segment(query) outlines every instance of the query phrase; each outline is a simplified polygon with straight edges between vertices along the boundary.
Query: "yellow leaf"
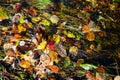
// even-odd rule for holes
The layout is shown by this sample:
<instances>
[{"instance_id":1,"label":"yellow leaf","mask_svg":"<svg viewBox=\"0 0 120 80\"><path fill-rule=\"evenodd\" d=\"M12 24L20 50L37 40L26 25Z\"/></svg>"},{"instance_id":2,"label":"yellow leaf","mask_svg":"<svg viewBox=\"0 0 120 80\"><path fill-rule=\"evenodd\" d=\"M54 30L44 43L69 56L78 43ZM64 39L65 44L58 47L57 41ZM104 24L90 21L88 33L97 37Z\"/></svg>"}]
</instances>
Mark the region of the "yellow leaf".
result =
<instances>
[{"instance_id":1,"label":"yellow leaf","mask_svg":"<svg viewBox=\"0 0 120 80\"><path fill-rule=\"evenodd\" d=\"M54 34L53 37L53 41L54 39L55 43L59 43L60 41L60 35L58 35Z\"/></svg>"},{"instance_id":2,"label":"yellow leaf","mask_svg":"<svg viewBox=\"0 0 120 80\"><path fill-rule=\"evenodd\" d=\"M47 44L47 41L44 39L42 39L42 42L38 45L37 49L41 49L44 50Z\"/></svg>"},{"instance_id":3,"label":"yellow leaf","mask_svg":"<svg viewBox=\"0 0 120 80\"><path fill-rule=\"evenodd\" d=\"M38 24L42 24L46 26L50 26L50 21L49 21L45 19L44 19Z\"/></svg>"},{"instance_id":4,"label":"yellow leaf","mask_svg":"<svg viewBox=\"0 0 120 80\"><path fill-rule=\"evenodd\" d=\"M90 41L94 41L95 37L95 36L94 32L88 32L86 35L86 39Z\"/></svg>"},{"instance_id":5,"label":"yellow leaf","mask_svg":"<svg viewBox=\"0 0 120 80\"><path fill-rule=\"evenodd\" d=\"M32 21L35 22L37 22L41 20L41 18L39 17L32 17Z\"/></svg>"},{"instance_id":6,"label":"yellow leaf","mask_svg":"<svg viewBox=\"0 0 120 80\"><path fill-rule=\"evenodd\" d=\"M67 36L69 38L75 38L75 36L72 32L68 31Z\"/></svg>"},{"instance_id":7,"label":"yellow leaf","mask_svg":"<svg viewBox=\"0 0 120 80\"><path fill-rule=\"evenodd\" d=\"M70 47L69 51L70 53L74 53L74 55L77 55L78 52L78 48L74 46Z\"/></svg>"},{"instance_id":8,"label":"yellow leaf","mask_svg":"<svg viewBox=\"0 0 120 80\"><path fill-rule=\"evenodd\" d=\"M94 49L95 46L92 44L90 45L90 49Z\"/></svg>"},{"instance_id":9,"label":"yellow leaf","mask_svg":"<svg viewBox=\"0 0 120 80\"><path fill-rule=\"evenodd\" d=\"M26 31L26 27L25 29L21 24L19 25L18 26L18 33L20 33L24 31Z\"/></svg>"}]
</instances>

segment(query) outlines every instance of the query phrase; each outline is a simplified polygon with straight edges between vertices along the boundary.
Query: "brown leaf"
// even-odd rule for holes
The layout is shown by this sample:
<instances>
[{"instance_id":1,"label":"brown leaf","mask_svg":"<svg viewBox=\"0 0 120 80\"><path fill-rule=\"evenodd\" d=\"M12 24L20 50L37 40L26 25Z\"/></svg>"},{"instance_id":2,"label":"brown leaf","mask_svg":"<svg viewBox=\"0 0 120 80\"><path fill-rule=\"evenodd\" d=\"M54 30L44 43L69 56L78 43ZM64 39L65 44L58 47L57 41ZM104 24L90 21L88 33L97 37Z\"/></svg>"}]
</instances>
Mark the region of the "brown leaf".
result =
<instances>
[{"instance_id":1,"label":"brown leaf","mask_svg":"<svg viewBox=\"0 0 120 80\"><path fill-rule=\"evenodd\" d=\"M104 67L103 66L99 66L96 70L99 72L104 73L105 71Z\"/></svg>"},{"instance_id":2,"label":"brown leaf","mask_svg":"<svg viewBox=\"0 0 120 80\"><path fill-rule=\"evenodd\" d=\"M14 49L9 49L4 53L8 56L15 57L16 55L14 51L12 50Z\"/></svg>"}]
</instances>

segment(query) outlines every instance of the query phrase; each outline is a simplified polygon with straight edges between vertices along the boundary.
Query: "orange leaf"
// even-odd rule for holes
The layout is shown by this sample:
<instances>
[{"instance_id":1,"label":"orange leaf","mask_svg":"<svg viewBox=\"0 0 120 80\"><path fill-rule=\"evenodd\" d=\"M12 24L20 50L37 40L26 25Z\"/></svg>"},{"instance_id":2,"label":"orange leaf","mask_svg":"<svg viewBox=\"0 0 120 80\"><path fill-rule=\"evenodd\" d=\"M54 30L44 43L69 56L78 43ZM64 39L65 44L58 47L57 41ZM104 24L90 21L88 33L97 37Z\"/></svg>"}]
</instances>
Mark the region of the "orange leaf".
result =
<instances>
[{"instance_id":1,"label":"orange leaf","mask_svg":"<svg viewBox=\"0 0 120 80\"><path fill-rule=\"evenodd\" d=\"M52 72L57 73L58 73L59 69L59 67L54 65L50 65L46 67L49 68Z\"/></svg>"},{"instance_id":2,"label":"orange leaf","mask_svg":"<svg viewBox=\"0 0 120 80\"><path fill-rule=\"evenodd\" d=\"M90 32L86 34L86 39L90 41L94 41L95 37L95 36L94 32Z\"/></svg>"},{"instance_id":3,"label":"orange leaf","mask_svg":"<svg viewBox=\"0 0 120 80\"><path fill-rule=\"evenodd\" d=\"M86 25L82 27L82 31L85 33L90 31L90 29L88 25Z\"/></svg>"},{"instance_id":4,"label":"orange leaf","mask_svg":"<svg viewBox=\"0 0 120 80\"><path fill-rule=\"evenodd\" d=\"M2 40L0 40L0 47L2 43Z\"/></svg>"},{"instance_id":5,"label":"orange leaf","mask_svg":"<svg viewBox=\"0 0 120 80\"><path fill-rule=\"evenodd\" d=\"M23 68L29 68L31 64L30 63L28 60L22 60L19 65Z\"/></svg>"},{"instance_id":6,"label":"orange leaf","mask_svg":"<svg viewBox=\"0 0 120 80\"><path fill-rule=\"evenodd\" d=\"M100 72L104 73L105 71L104 67L102 66L101 66L96 69L99 73Z\"/></svg>"}]
</instances>

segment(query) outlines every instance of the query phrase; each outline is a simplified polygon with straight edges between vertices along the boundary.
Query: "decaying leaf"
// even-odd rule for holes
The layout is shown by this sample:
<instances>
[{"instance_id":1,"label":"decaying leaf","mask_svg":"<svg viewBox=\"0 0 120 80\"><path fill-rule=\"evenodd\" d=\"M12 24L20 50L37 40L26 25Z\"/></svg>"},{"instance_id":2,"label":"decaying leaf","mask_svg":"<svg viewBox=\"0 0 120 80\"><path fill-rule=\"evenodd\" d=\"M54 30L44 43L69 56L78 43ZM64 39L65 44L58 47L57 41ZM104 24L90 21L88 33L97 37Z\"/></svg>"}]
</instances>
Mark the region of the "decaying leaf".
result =
<instances>
[{"instance_id":1,"label":"decaying leaf","mask_svg":"<svg viewBox=\"0 0 120 80\"><path fill-rule=\"evenodd\" d=\"M62 57L66 57L67 55L67 54L66 50L62 44L55 44L55 48L58 54Z\"/></svg>"},{"instance_id":2,"label":"decaying leaf","mask_svg":"<svg viewBox=\"0 0 120 80\"><path fill-rule=\"evenodd\" d=\"M50 21L53 23L57 24L59 20L59 18L55 15L53 15L50 17Z\"/></svg>"},{"instance_id":3,"label":"decaying leaf","mask_svg":"<svg viewBox=\"0 0 120 80\"><path fill-rule=\"evenodd\" d=\"M15 57L16 55L13 49L9 49L5 52L6 56L8 56Z\"/></svg>"},{"instance_id":4,"label":"decaying leaf","mask_svg":"<svg viewBox=\"0 0 120 80\"><path fill-rule=\"evenodd\" d=\"M46 64L44 65L49 65L50 63L50 57L46 54L42 54L40 57L40 62L42 62Z\"/></svg>"}]
</instances>

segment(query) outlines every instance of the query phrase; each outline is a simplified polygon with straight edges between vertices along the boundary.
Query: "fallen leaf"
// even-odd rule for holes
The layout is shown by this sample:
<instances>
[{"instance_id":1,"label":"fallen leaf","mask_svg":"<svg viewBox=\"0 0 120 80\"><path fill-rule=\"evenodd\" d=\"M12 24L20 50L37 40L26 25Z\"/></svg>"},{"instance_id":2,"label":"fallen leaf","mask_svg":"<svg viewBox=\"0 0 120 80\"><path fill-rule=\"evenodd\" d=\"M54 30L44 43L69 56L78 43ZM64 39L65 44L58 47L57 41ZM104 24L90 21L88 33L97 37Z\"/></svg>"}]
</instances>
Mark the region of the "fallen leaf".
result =
<instances>
[{"instance_id":1,"label":"fallen leaf","mask_svg":"<svg viewBox=\"0 0 120 80\"><path fill-rule=\"evenodd\" d=\"M52 72L57 73L58 73L59 69L59 67L54 65L50 65L46 67L52 71Z\"/></svg>"},{"instance_id":2,"label":"fallen leaf","mask_svg":"<svg viewBox=\"0 0 120 80\"><path fill-rule=\"evenodd\" d=\"M67 55L67 54L66 50L62 44L55 44L55 48L58 54L62 57L66 57Z\"/></svg>"},{"instance_id":3,"label":"fallen leaf","mask_svg":"<svg viewBox=\"0 0 120 80\"><path fill-rule=\"evenodd\" d=\"M116 80L120 80L120 76L117 76L113 79Z\"/></svg>"},{"instance_id":4,"label":"fallen leaf","mask_svg":"<svg viewBox=\"0 0 120 80\"><path fill-rule=\"evenodd\" d=\"M50 57L46 54L42 54L40 57L40 62L42 62L46 65L45 66L50 64Z\"/></svg>"},{"instance_id":5,"label":"fallen leaf","mask_svg":"<svg viewBox=\"0 0 120 80\"><path fill-rule=\"evenodd\" d=\"M82 32L85 33L89 32L90 30L89 26L87 25L86 25L82 27Z\"/></svg>"},{"instance_id":6,"label":"fallen leaf","mask_svg":"<svg viewBox=\"0 0 120 80\"><path fill-rule=\"evenodd\" d=\"M31 64L30 63L28 60L21 60L19 65L23 68L29 68Z\"/></svg>"},{"instance_id":7,"label":"fallen leaf","mask_svg":"<svg viewBox=\"0 0 120 80\"><path fill-rule=\"evenodd\" d=\"M50 17L50 21L53 23L57 24L59 20L59 18L55 15L53 15Z\"/></svg>"},{"instance_id":8,"label":"fallen leaf","mask_svg":"<svg viewBox=\"0 0 120 80\"><path fill-rule=\"evenodd\" d=\"M95 40L95 36L94 32L90 32L86 33L86 39L90 41L94 41Z\"/></svg>"},{"instance_id":9,"label":"fallen leaf","mask_svg":"<svg viewBox=\"0 0 120 80\"><path fill-rule=\"evenodd\" d=\"M13 49L9 49L5 52L6 56L8 56L15 57L16 55Z\"/></svg>"},{"instance_id":10,"label":"fallen leaf","mask_svg":"<svg viewBox=\"0 0 120 80\"><path fill-rule=\"evenodd\" d=\"M100 67L96 68L96 71L103 73L105 72L105 70L103 66L98 66Z\"/></svg>"},{"instance_id":11,"label":"fallen leaf","mask_svg":"<svg viewBox=\"0 0 120 80\"><path fill-rule=\"evenodd\" d=\"M44 39L42 39L42 42L38 45L37 49L41 49L44 50L47 44L47 41Z\"/></svg>"},{"instance_id":12,"label":"fallen leaf","mask_svg":"<svg viewBox=\"0 0 120 80\"><path fill-rule=\"evenodd\" d=\"M50 51L48 54L48 56L50 57L52 64L55 60L55 62L58 62L58 53L57 53L54 51Z\"/></svg>"}]
</instances>

